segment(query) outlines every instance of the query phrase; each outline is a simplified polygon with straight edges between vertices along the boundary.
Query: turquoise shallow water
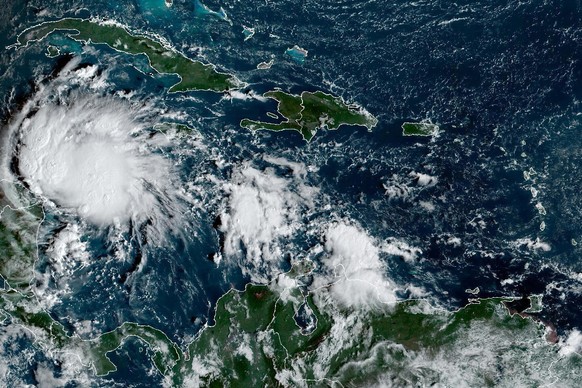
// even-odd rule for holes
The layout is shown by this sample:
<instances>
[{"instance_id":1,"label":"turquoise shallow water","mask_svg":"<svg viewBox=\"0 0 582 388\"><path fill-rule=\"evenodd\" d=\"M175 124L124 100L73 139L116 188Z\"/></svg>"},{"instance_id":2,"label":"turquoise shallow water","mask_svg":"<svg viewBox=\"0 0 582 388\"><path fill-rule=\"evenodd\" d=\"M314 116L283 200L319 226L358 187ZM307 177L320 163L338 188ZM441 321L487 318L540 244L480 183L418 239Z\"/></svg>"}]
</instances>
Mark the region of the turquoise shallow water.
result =
<instances>
[{"instance_id":1,"label":"turquoise shallow water","mask_svg":"<svg viewBox=\"0 0 582 388\"><path fill-rule=\"evenodd\" d=\"M360 104L380 119L372 134L361 128L343 128L335 132L319 133L311 144L305 144L295 132L251 134L237 126L242 118L266 119L266 108L275 109L274 102L227 100L213 93L166 94L175 77L154 75L145 60L126 56L104 47L84 47L57 34L48 41L82 58L82 65L97 65L111 83L102 94L130 93L180 114L175 120L195 127L210 146L208 153L189 152L194 148L187 140L174 147L172 157L185 184L197 182L203 211L189 214L186 238L176 238L166 248L140 243L138 226L125 237L131 257L121 263L105 259L115 251L102 234L85 237L95 260L77 272L70 291L51 312L69 326L80 320L95 319L95 331L109 330L127 319L154 325L179 342L196 334L204 323L211 321L213 304L231 286L241 288L249 280L237 269L219 267L208 258L222 249L215 221L228 195L203 177L229 181L238 165L249 162L258 169L274 168L262 156L275 156L306 164L318 172L305 179L323 193L316 206L321 209L300 222L306 225L323 225L331 219L344 217L356 221L381 240L399 236L423 251L415 266L391 257L386 270L391 278L424 287L432 297L451 309L467 303L466 288L479 287L483 296L544 294L545 308L541 315L562 333L580 325L580 298L574 275L582 271L579 259L582 235L580 189L579 121L582 78L579 19L582 11L578 2L526 2L519 6L498 2L455 5L438 1L416 5L366 1L301 3L291 2L244 4L234 1L175 1L170 9L161 0L76 2L62 6L40 1L8 4L2 15L0 42L4 47L14 43L17 32L38 22L68 16L93 17L117 20L136 30L157 34L190 57L216 64L220 70L234 73L258 94L277 87L292 92L323 90ZM43 84L47 84L71 57L46 58L46 45L38 44L27 50L7 51L0 60L3 123ZM152 384L142 352L133 343L113 356L131 363L97 384ZM434 139L402 138L400 124L425 119L441 125L442 133ZM321 235L289 236L283 253L296 257L321 242ZM68 220L51 213L41 229L47 241ZM27 382L34 383L34 364L14 369ZM418 171L438 178L436 185L418 185ZM242 25L255 28L256 34L246 42ZM257 63L275 59L269 70L256 70ZM296 45L309 50L308 57L287 49ZM47 256L42 254L37 268L47 272ZM47 360L41 351L32 356L37 364ZM551 250L535 248L535 241L547 243ZM284 178L290 173L281 167L274 174ZM33 349L24 339L17 346ZM136 271L140 255L144 270ZM523 171L533 171L528 180Z\"/></svg>"},{"instance_id":2,"label":"turquoise shallow water","mask_svg":"<svg viewBox=\"0 0 582 388\"><path fill-rule=\"evenodd\" d=\"M288 49L284 52L288 55L295 61L299 63L304 63L306 56L307 56L305 52L304 52L300 49L294 47L289 49Z\"/></svg>"}]
</instances>

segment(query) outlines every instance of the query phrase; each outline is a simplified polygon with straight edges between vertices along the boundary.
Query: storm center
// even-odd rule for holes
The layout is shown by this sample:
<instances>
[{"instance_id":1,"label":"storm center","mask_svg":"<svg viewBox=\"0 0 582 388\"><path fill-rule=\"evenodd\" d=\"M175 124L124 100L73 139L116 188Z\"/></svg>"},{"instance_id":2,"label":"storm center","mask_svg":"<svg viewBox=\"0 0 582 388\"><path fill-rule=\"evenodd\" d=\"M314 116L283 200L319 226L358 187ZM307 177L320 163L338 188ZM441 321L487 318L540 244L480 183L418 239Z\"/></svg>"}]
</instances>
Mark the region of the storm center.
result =
<instances>
[{"instance_id":1,"label":"storm center","mask_svg":"<svg viewBox=\"0 0 582 388\"><path fill-rule=\"evenodd\" d=\"M20 174L35 194L47 198L63 208L73 209L82 217L95 224L108 224L116 221L123 221L136 215L147 213L158 200L154 197L155 189L167 178L169 171L169 162L159 154L152 151L146 142L143 127L132 115L132 110L122 102L106 99L99 101L81 98L64 105L51 103L43 104L19 123L20 144L17 148Z\"/></svg>"}]
</instances>

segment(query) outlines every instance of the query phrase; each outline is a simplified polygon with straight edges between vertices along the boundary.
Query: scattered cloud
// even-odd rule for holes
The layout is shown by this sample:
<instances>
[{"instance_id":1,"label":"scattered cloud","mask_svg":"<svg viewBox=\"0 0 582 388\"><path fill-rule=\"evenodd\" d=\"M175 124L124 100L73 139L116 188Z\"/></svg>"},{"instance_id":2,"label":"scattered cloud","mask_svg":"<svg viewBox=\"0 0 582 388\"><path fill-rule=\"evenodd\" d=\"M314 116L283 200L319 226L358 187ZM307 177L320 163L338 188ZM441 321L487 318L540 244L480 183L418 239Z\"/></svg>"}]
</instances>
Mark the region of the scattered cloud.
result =
<instances>
[{"instance_id":1,"label":"scattered cloud","mask_svg":"<svg viewBox=\"0 0 582 388\"><path fill-rule=\"evenodd\" d=\"M305 184L302 179L301 168L290 177L279 176L273 167L262 170L253 167L248 163L234 172L231 181L224 186L229 198L226 207L222 213L220 230L224 235L223 258L238 259L241 269L255 280L265 280L274 274L273 270L282 262L286 246L282 239L288 242L304 225L303 219L307 210L313 205L313 197L317 195L318 190ZM280 164L282 160L270 160Z\"/></svg>"},{"instance_id":2,"label":"scattered cloud","mask_svg":"<svg viewBox=\"0 0 582 388\"><path fill-rule=\"evenodd\" d=\"M422 252L420 248L409 245L407 242L394 238L389 238L381 247L382 251L391 255L398 256L408 263L412 263L416 262L418 257Z\"/></svg>"},{"instance_id":3,"label":"scattered cloud","mask_svg":"<svg viewBox=\"0 0 582 388\"><path fill-rule=\"evenodd\" d=\"M515 241L514 245L517 247L524 247L531 251L540 251L547 252L551 250L551 246L547 243L542 241L539 237L534 240L530 238L522 238Z\"/></svg>"}]
</instances>

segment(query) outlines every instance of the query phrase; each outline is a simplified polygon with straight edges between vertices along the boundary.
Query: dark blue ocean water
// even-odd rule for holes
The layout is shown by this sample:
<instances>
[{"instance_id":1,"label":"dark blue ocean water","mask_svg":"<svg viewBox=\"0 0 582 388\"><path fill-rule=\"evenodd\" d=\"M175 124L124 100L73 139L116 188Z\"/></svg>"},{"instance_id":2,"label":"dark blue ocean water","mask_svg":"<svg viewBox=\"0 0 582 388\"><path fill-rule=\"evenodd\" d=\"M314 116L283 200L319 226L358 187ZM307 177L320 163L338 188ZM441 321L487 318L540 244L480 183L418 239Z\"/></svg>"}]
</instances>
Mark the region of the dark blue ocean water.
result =
<instances>
[{"instance_id":1,"label":"dark blue ocean water","mask_svg":"<svg viewBox=\"0 0 582 388\"><path fill-rule=\"evenodd\" d=\"M12 44L20 30L38 22L68 16L112 18L137 29L162 35L187 55L217 64L219 69L234 73L259 94L278 86L292 92L323 90L359 103L380 120L372 134L360 128L343 127L338 131L318 134L308 145L295 133L250 133L237 127L242 117L265 118L265 107L274 107L257 101L222 101L213 93L188 93L194 100L164 93L175 78L146 76L131 66L147 70L146 65L101 46L96 53L83 53L83 61L121 70L110 73L115 85L188 112L189 120L209 142L224 150L230 162L237 163L266 153L318 166L318 173L307 178L335 201L333 209L319 213L319 219L336 216L353 218L378 238L399 237L422 249L419 262L412 265L397 258L387 258L390 278L424 287L443 304L456 308L467 302L466 288L480 287L482 296L545 294L542 318L556 325L560 332L582 326L581 297L575 274L581 272L582 208L580 100L582 96L582 1L458 1L284 1L274 2L204 1L210 11L226 10L227 18L207 11L196 0L178 1L169 9L160 0L37 2L8 2L0 15L0 46ZM116 281L132 268L132 262L116 263L100 259L80 273L74 292L55 308L54 315L68 320L97 319L99 330L112 329L125 319L155 325L177 341L194 334L211 317L213 303L231 286L242 287L245 281L239 274L220 270L207 257L220 248L212 225L217 209L211 206L191 219L198 238L176 239L170 248L145 250L147 265L124 282ZM33 89L35 75L48 77L62 59L45 57L43 44L25 51L6 51L0 59L0 87L4 122ZM441 135L432 139L401 137L402 122L425 119L441 125ZM184 162L184 170L195 173L229 174L195 158ZM389 198L384 186L397 183L416 187L407 198ZM139 384L135 361L110 377ZM409 176L418 171L438 178L436 186L418 188ZM292 60L284 51L295 44L310 51L302 64ZM552 250L529 249L515 242L525 239L546 242ZM91 244L95 252L112 253L98 237ZM253 38L244 42L243 25L257 29ZM257 63L274 58L272 69L256 70ZM294 241L297 249L307 249L318 241ZM421 201L434 204L433 212L420 207ZM69 41L71 53L80 53L82 48ZM534 171L533 180L525 181L523 171ZM60 223L45 224L47 234ZM540 214L535 205L540 202L547 214ZM135 352L133 344L122 352ZM533 199L530 186L539 191ZM113 356L125 360L127 354Z\"/></svg>"}]
</instances>

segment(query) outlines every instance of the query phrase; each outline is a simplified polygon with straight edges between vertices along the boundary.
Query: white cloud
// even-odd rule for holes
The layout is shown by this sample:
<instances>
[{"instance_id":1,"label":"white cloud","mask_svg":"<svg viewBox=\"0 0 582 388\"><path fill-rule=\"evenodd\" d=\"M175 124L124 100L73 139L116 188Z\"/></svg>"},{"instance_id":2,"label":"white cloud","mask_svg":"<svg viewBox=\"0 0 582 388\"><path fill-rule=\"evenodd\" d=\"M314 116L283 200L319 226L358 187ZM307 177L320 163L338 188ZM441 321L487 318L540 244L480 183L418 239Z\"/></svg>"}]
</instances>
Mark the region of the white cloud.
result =
<instances>
[{"instance_id":1,"label":"white cloud","mask_svg":"<svg viewBox=\"0 0 582 388\"><path fill-rule=\"evenodd\" d=\"M540 250L546 252L551 251L551 247L548 243L541 241L539 237L534 240L530 238L522 238L515 241L514 245L518 247L525 247L529 250L536 251Z\"/></svg>"},{"instance_id":2,"label":"white cloud","mask_svg":"<svg viewBox=\"0 0 582 388\"><path fill-rule=\"evenodd\" d=\"M27 102L9 126L9 135L4 140L3 176L10 176L9 164L12 155L18 156L20 172L34 194L45 199L45 205L60 209L70 214L77 214L92 224L109 225L133 219L138 222L150 218L168 221L170 216L182 214L173 183L175 173L169 159L157 150L168 145L168 140L162 136L150 137L147 129L157 122L156 108L144 103L106 96L96 91L95 83L102 85L104 75L97 76L97 66L90 66L75 71L78 61L72 61L59 76L48 84L39 86L37 94Z\"/></svg>"},{"instance_id":3,"label":"white cloud","mask_svg":"<svg viewBox=\"0 0 582 388\"><path fill-rule=\"evenodd\" d=\"M258 94L252 90L251 90L247 92L235 91L230 91L228 92L224 95L223 99L232 100L244 100L242 101L251 100L258 100L262 102L264 102L268 100L267 98L262 96Z\"/></svg>"},{"instance_id":4,"label":"white cloud","mask_svg":"<svg viewBox=\"0 0 582 388\"><path fill-rule=\"evenodd\" d=\"M39 365L35 371L35 378L38 382L37 388L53 388L60 387L64 386L65 382L63 379L57 378L54 375L52 370L43 365Z\"/></svg>"},{"instance_id":5,"label":"white cloud","mask_svg":"<svg viewBox=\"0 0 582 388\"><path fill-rule=\"evenodd\" d=\"M426 210L430 212L433 212L436 208L436 206L430 201L419 201L419 205Z\"/></svg>"},{"instance_id":6,"label":"white cloud","mask_svg":"<svg viewBox=\"0 0 582 388\"><path fill-rule=\"evenodd\" d=\"M50 247L47 250L54 269L57 273L62 273L71 268L72 265L79 263L82 265L88 263L89 255L86 249L87 247L87 243L81 241L80 229L78 224L69 224L55 236L54 240Z\"/></svg>"},{"instance_id":7,"label":"white cloud","mask_svg":"<svg viewBox=\"0 0 582 388\"><path fill-rule=\"evenodd\" d=\"M399 256L403 258L406 262L411 263L416 261L418 257L422 252L421 249L410 245L404 241L393 238L389 238L387 242L382 245L382 251L395 256Z\"/></svg>"},{"instance_id":8,"label":"white cloud","mask_svg":"<svg viewBox=\"0 0 582 388\"><path fill-rule=\"evenodd\" d=\"M447 244L451 245L454 247L460 247L462 244L462 242L460 238L455 236L450 236L447 241Z\"/></svg>"},{"instance_id":9,"label":"white cloud","mask_svg":"<svg viewBox=\"0 0 582 388\"><path fill-rule=\"evenodd\" d=\"M299 282L295 279L291 277L286 273L280 273L277 277L270 285L271 288L276 291L279 295L280 300L285 303L290 302L299 303L297 288L298 288Z\"/></svg>"},{"instance_id":10,"label":"white cloud","mask_svg":"<svg viewBox=\"0 0 582 388\"><path fill-rule=\"evenodd\" d=\"M438 178L424 173L412 172L411 171L410 176L414 178L419 186L425 186L430 187L435 186L438 182Z\"/></svg>"},{"instance_id":11,"label":"white cloud","mask_svg":"<svg viewBox=\"0 0 582 388\"><path fill-rule=\"evenodd\" d=\"M414 200L419 193L428 188L436 186L438 182L438 177L424 173L420 173L415 171L412 171L406 175L394 174L390 177L386 177L383 186L385 190L385 195L390 199L407 201ZM429 201L419 201L418 204L429 211L434 211L436 207L435 204Z\"/></svg>"},{"instance_id":12,"label":"white cloud","mask_svg":"<svg viewBox=\"0 0 582 388\"><path fill-rule=\"evenodd\" d=\"M385 189L385 195L391 199L408 199L412 192L412 188L403 183L395 182L388 182L383 184L383 188Z\"/></svg>"},{"instance_id":13,"label":"white cloud","mask_svg":"<svg viewBox=\"0 0 582 388\"><path fill-rule=\"evenodd\" d=\"M221 349L217 349L216 345L212 345L211 356L204 358L197 355L192 355L192 363L191 361L192 372L184 376L183 388L194 388L203 386L203 379L207 377L220 375L220 367L222 363L220 353ZM170 387L174 386L170 378L166 378L167 386Z\"/></svg>"},{"instance_id":14,"label":"white cloud","mask_svg":"<svg viewBox=\"0 0 582 388\"><path fill-rule=\"evenodd\" d=\"M305 379L304 373L298 368L293 370L287 369L278 370L275 376L276 380L283 386L289 386L306 388L309 386Z\"/></svg>"},{"instance_id":15,"label":"white cloud","mask_svg":"<svg viewBox=\"0 0 582 388\"><path fill-rule=\"evenodd\" d=\"M250 335L246 333L244 333L239 341L239 345L235 352L235 353L244 357L248 360L248 362L252 364L254 360L254 353L252 347L249 345L250 341Z\"/></svg>"},{"instance_id":16,"label":"white cloud","mask_svg":"<svg viewBox=\"0 0 582 388\"><path fill-rule=\"evenodd\" d=\"M385 276L386 268L380 258L381 251L376 242L363 229L344 223L337 223L329 226L325 234L325 248L328 254L321 260L325 267L334 274L336 280L331 287L331 295L346 307L364 308L377 307L383 303L393 304L397 299L395 292L396 288L394 283Z\"/></svg>"},{"instance_id":17,"label":"white cloud","mask_svg":"<svg viewBox=\"0 0 582 388\"><path fill-rule=\"evenodd\" d=\"M146 213L155 200L145 187L149 184L162 183L169 172L169 162L161 156L153 153L133 135L138 134L141 128L134 121L134 114L129 107L117 101L80 96L67 104L41 103L36 113L29 119L24 120L21 127L22 145L20 152L20 167L34 194L46 196L58 204L70 208L75 208L80 215L97 224L111 224L115 218L125 220L135 213Z\"/></svg>"},{"instance_id":18,"label":"white cloud","mask_svg":"<svg viewBox=\"0 0 582 388\"><path fill-rule=\"evenodd\" d=\"M303 225L302 218L305 211L312 205L313 197L318 193L317 189L305 185L297 174L290 178L279 177L273 169L259 170L247 164L234 173L231 181L225 185L225 190L229 195L228 207L221 214L221 232L225 234L223 258L237 258L242 260L239 264L244 272L251 275L257 282L273 276L273 269L277 268L283 257L284 245L281 241L292 237Z\"/></svg>"},{"instance_id":19,"label":"white cloud","mask_svg":"<svg viewBox=\"0 0 582 388\"><path fill-rule=\"evenodd\" d=\"M562 356L567 356L576 353L582 353L582 334L579 330L575 329L571 331L566 339L560 341L560 347L559 354Z\"/></svg>"}]
</instances>

